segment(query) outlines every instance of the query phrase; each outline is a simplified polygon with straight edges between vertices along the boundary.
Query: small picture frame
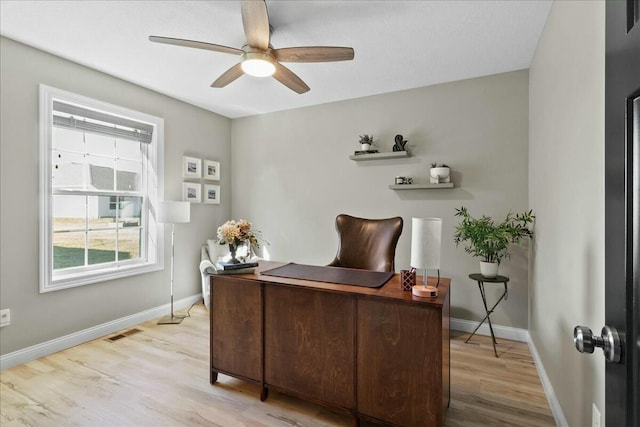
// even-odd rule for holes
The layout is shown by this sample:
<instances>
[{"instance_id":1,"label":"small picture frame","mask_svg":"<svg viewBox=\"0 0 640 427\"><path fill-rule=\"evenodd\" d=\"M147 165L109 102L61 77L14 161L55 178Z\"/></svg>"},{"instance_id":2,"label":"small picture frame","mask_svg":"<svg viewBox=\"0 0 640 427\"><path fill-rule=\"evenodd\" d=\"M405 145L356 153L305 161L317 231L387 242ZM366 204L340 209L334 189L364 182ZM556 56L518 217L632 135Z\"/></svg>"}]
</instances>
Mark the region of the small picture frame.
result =
<instances>
[{"instance_id":1,"label":"small picture frame","mask_svg":"<svg viewBox=\"0 0 640 427\"><path fill-rule=\"evenodd\" d=\"M191 203L201 203L201 184L188 182L183 182L183 201L187 201Z\"/></svg>"},{"instance_id":2,"label":"small picture frame","mask_svg":"<svg viewBox=\"0 0 640 427\"><path fill-rule=\"evenodd\" d=\"M220 186L216 185L204 184L204 204L220 204Z\"/></svg>"},{"instance_id":3,"label":"small picture frame","mask_svg":"<svg viewBox=\"0 0 640 427\"><path fill-rule=\"evenodd\" d=\"M203 176L205 180L209 180L220 181L220 163L216 161L204 160L204 166L203 170L204 172Z\"/></svg>"},{"instance_id":4,"label":"small picture frame","mask_svg":"<svg viewBox=\"0 0 640 427\"><path fill-rule=\"evenodd\" d=\"M183 178L187 178L200 179L201 177L201 159L187 156L183 156Z\"/></svg>"}]
</instances>

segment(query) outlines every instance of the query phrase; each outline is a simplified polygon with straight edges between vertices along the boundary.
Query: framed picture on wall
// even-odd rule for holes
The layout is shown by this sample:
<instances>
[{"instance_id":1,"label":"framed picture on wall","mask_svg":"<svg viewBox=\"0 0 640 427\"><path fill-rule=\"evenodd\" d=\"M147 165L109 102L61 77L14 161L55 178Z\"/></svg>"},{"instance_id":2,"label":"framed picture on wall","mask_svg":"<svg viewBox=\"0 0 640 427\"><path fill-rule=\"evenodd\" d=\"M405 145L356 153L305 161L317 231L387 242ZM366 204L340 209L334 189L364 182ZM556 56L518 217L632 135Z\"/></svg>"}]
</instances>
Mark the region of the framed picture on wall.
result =
<instances>
[{"instance_id":1,"label":"framed picture on wall","mask_svg":"<svg viewBox=\"0 0 640 427\"><path fill-rule=\"evenodd\" d=\"M201 184L197 183L183 182L183 201L187 201L193 203L201 203Z\"/></svg>"},{"instance_id":2,"label":"framed picture on wall","mask_svg":"<svg viewBox=\"0 0 640 427\"><path fill-rule=\"evenodd\" d=\"M214 185L204 184L204 203L209 204L220 204L220 185Z\"/></svg>"},{"instance_id":3,"label":"framed picture on wall","mask_svg":"<svg viewBox=\"0 0 640 427\"><path fill-rule=\"evenodd\" d=\"M201 159L195 158L193 157L183 156L183 168L182 166L183 174L183 178L190 178L201 179Z\"/></svg>"},{"instance_id":4,"label":"framed picture on wall","mask_svg":"<svg viewBox=\"0 0 640 427\"><path fill-rule=\"evenodd\" d=\"M212 180L219 181L220 179L220 163L216 161L204 160L204 179L208 180Z\"/></svg>"}]
</instances>

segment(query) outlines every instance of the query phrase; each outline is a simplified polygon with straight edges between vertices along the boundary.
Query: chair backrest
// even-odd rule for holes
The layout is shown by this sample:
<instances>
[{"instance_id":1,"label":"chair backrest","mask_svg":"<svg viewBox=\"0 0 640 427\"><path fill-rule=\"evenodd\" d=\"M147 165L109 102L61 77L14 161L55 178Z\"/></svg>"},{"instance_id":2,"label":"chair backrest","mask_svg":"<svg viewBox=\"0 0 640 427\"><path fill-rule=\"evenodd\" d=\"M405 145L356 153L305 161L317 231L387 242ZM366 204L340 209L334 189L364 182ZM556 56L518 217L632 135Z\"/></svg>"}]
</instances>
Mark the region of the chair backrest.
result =
<instances>
[{"instance_id":1,"label":"chair backrest","mask_svg":"<svg viewBox=\"0 0 640 427\"><path fill-rule=\"evenodd\" d=\"M338 251L334 260L328 266L335 266L389 272L395 272L394 262L396 246L403 229L403 219L399 217L384 219L369 219L359 218L344 214L339 214L336 219L336 227L340 240Z\"/></svg>"}]
</instances>

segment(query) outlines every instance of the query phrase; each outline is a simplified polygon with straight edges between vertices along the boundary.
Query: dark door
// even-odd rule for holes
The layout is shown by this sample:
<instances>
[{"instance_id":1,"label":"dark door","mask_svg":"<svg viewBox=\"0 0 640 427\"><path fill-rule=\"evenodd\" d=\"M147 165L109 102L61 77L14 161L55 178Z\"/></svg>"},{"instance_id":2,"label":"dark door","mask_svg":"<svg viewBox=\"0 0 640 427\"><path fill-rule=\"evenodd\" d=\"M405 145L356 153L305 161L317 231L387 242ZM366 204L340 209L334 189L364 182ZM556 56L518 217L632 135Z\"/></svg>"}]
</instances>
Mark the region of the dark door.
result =
<instances>
[{"instance_id":1,"label":"dark door","mask_svg":"<svg viewBox=\"0 0 640 427\"><path fill-rule=\"evenodd\" d=\"M605 314L606 324L616 328L621 335L622 345L621 363L606 363L606 426L640 426L639 358L640 308L639 262L640 240L640 27L640 0L616 1L606 2L605 131Z\"/></svg>"},{"instance_id":2,"label":"dark door","mask_svg":"<svg viewBox=\"0 0 640 427\"><path fill-rule=\"evenodd\" d=\"M600 338L593 335L588 327L576 327L574 335L578 351L593 352L595 347L602 347L607 360L605 385L607 426L640 426L640 185L640 0L609 0L606 5L605 111L605 325Z\"/></svg>"}]
</instances>

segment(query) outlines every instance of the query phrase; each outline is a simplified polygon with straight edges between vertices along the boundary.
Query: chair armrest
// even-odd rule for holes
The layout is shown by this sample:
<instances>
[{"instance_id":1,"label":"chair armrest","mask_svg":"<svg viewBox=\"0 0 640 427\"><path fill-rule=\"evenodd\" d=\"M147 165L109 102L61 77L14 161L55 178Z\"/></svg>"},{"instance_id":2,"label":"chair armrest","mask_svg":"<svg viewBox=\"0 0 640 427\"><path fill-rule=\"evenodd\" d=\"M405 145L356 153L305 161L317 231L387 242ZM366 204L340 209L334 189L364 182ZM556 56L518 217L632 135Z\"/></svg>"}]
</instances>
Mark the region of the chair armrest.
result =
<instances>
[{"instance_id":1,"label":"chair armrest","mask_svg":"<svg viewBox=\"0 0 640 427\"><path fill-rule=\"evenodd\" d=\"M216 274L217 269L216 269L215 265L211 262L208 249L206 245L201 248L201 259L199 267L200 271L202 275L209 275Z\"/></svg>"}]
</instances>

